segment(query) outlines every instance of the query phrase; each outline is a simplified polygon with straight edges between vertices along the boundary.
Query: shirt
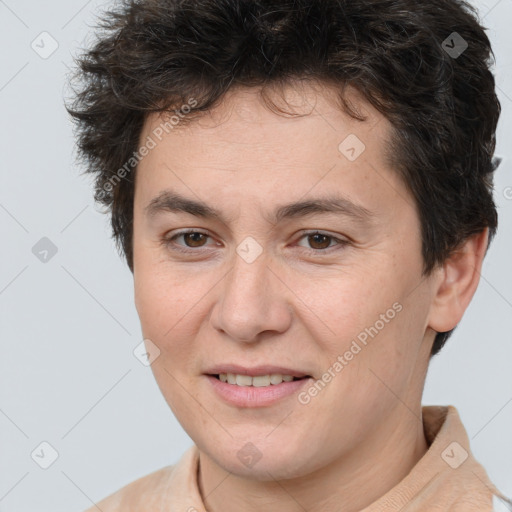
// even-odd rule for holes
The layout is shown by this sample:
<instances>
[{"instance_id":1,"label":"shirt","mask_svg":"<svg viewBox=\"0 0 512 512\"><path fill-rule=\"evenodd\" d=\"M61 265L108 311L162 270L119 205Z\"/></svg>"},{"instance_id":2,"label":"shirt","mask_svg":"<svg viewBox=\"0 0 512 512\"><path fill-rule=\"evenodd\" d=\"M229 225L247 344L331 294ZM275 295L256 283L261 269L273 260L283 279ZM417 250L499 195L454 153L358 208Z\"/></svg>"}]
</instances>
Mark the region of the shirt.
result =
<instances>
[{"instance_id":1,"label":"shirt","mask_svg":"<svg viewBox=\"0 0 512 512\"><path fill-rule=\"evenodd\" d=\"M493 512L493 496L497 495L506 500L490 481L485 470L475 459L470 450L468 437L457 410L452 406L422 406L424 431L428 450L403 480L376 501L365 508L360 512L474 512ZM200 493L197 480L199 456L198 447L194 444L186 451L175 465L165 467L132 482L106 498L85 512L97 512L98 508L106 512L207 512Z\"/></svg>"}]
</instances>

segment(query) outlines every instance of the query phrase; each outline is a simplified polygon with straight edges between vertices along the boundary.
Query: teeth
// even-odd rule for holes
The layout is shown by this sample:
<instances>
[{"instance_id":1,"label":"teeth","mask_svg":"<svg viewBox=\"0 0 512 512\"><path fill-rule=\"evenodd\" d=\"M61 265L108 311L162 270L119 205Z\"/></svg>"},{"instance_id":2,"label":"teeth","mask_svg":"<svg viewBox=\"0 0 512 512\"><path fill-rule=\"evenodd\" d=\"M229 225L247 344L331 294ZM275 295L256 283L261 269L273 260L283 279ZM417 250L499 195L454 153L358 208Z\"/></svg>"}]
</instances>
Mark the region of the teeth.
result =
<instances>
[{"instance_id":1,"label":"teeth","mask_svg":"<svg viewBox=\"0 0 512 512\"><path fill-rule=\"evenodd\" d=\"M252 384L252 377L245 375L236 375L236 384L239 386L251 386Z\"/></svg>"},{"instance_id":2,"label":"teeth","mask_svg":"<svg viewBox=\"0 0 512 512\"><path fill-rule=\"evenodd\" d=\"M223 382L240 386L246 386L263 387L271 385L277 385L283 382L289 382L293 381L294 377L290 375L274 374L253 377L246 375L233 374L229 373L219 374L219 379Z\"/></svg>"},{"instance_id":3,"label":"teeth","mask_svg":"<svg viewBox=\"0 0 512 512\"><path fill-rule=\"evenodd\" d=\"M265 375L263 376L256 376L251 379L252 381L252 385L255 387L261 387L268 386L271 384L271 380L269 375Z\"/></svg>"}]
</instances>

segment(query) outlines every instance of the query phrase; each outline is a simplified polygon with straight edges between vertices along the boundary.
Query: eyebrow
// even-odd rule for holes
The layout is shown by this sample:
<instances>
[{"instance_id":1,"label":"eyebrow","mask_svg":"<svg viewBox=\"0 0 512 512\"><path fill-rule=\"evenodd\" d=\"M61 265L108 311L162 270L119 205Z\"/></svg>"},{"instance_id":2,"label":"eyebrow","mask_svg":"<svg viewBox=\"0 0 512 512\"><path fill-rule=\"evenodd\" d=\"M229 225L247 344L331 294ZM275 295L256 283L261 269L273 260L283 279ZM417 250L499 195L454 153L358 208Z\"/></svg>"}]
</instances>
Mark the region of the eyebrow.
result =
<instances>
[{"instance_id":1,"label":"eyebrow","mask_svg":"<svg viewBox=\"0 0 512 512\"><path fill-rule=\"evenodd\" d=\"M279 206L274 211L268 219L270 223L277 224L284 220L300 218L316 214L334 213L343 216L348 216L359 222L366 223L370 222L375 214L363 206L355 203L344 196L327 196L299 201ZM184 213L207 219L212 219L227 224L227 219L219 210L201 201L192 200L173 191L166 190L160 193L144 208L148 217L153 217L163 212Z\"/></svg>"}]
</instances>

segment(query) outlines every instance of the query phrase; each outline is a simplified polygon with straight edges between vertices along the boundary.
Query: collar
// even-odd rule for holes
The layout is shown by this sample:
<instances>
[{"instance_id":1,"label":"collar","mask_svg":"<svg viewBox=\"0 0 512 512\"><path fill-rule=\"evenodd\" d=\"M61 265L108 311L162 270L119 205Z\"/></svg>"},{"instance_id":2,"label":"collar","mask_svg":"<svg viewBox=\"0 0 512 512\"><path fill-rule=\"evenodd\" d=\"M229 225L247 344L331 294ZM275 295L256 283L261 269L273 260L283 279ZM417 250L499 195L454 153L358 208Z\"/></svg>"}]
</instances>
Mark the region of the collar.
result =
<instances>
[{"instance_id":1,"label":"collar","mask_svg":"<svg viewBox=\"0 0 512 512\"><path fill-rule=\"evenodd\" d=\"M467 434L455 406L422 406L424 431L428 450L404 479L384 495L360 512L474 512L492 512L493 494L503 497L489 479L485 470L472 455ZM195 443L182 456L176 465L163 468L133 482L99 503L99 508L105 512L134 512L179 510L185 512L207 512L198 488L199 451Z\"/></svg>"}]
</instances>

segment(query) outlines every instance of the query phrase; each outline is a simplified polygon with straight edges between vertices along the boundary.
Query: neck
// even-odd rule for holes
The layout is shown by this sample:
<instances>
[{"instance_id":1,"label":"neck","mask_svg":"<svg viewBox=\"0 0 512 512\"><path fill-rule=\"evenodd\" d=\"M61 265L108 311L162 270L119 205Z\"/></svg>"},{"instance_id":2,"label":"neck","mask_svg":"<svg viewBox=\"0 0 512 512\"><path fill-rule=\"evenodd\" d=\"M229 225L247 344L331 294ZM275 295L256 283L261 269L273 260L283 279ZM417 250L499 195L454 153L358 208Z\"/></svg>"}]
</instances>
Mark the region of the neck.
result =
<instances>
[{"instance_id":1,"label":"neck","mask_svg":"<svg viewBox=\"0 0 512 512\"><path fill-rule=\"evenodd\" d=\"M263 509L269 512L324 512L331 511L356 512L373 503L402 480L426 452L428 447L424 435L420 405L415 414L403 407L391 415L392 421L375 429L371 437L327 466L301 477L283 480L255 481L227 472L201 451L199 458L200 462L198 478L199 489L208 512L257 512Z\"/></svg>"}]
</instances>

